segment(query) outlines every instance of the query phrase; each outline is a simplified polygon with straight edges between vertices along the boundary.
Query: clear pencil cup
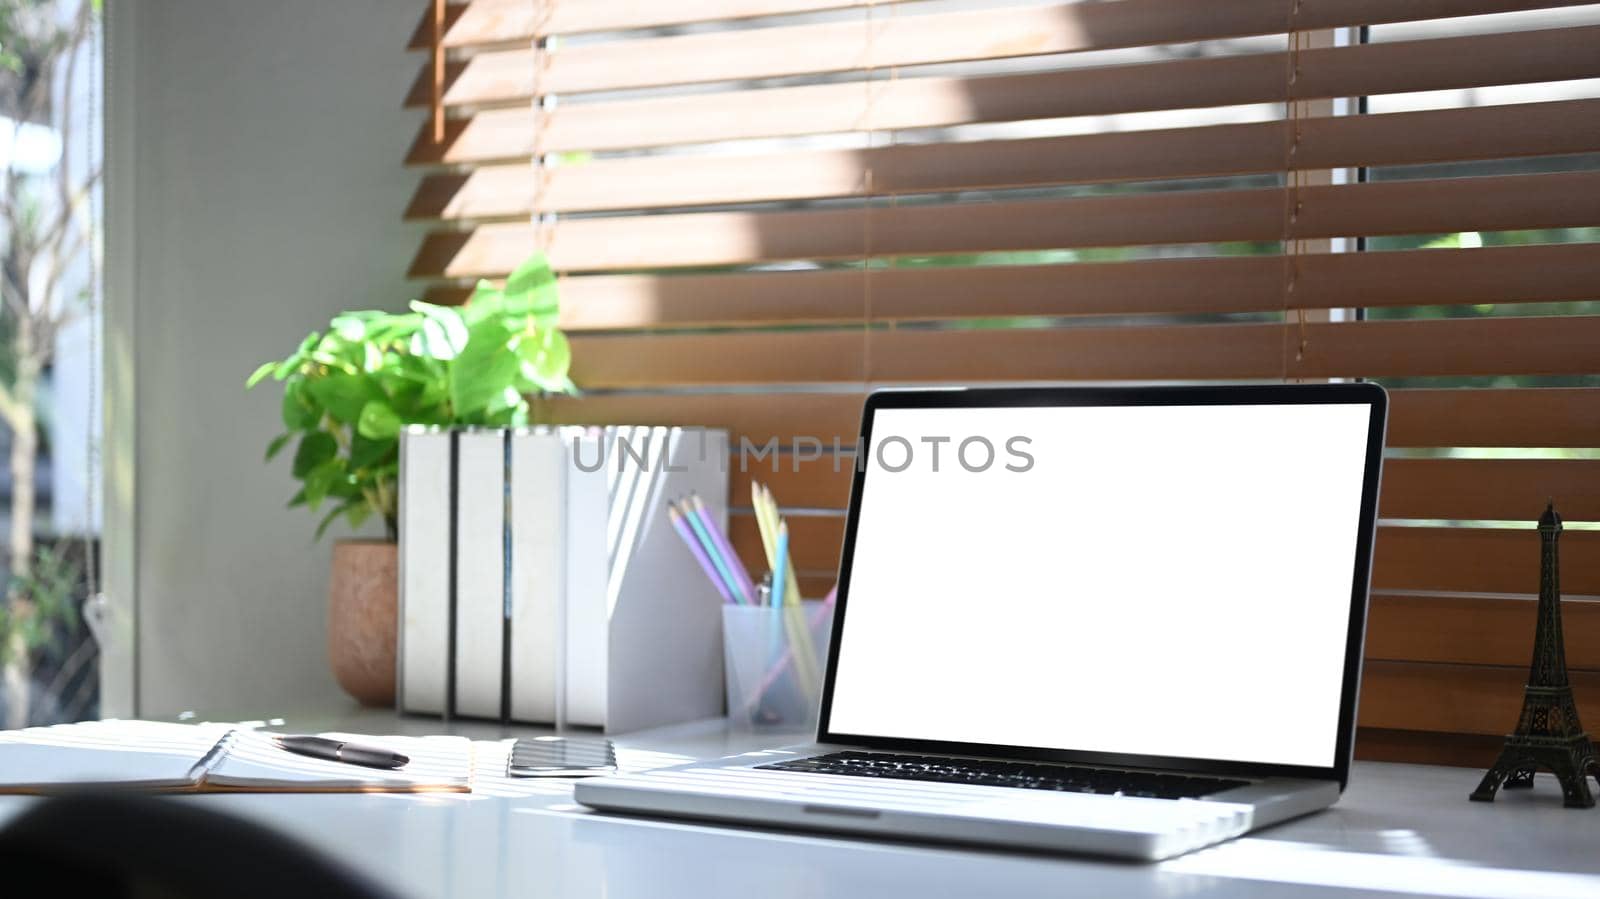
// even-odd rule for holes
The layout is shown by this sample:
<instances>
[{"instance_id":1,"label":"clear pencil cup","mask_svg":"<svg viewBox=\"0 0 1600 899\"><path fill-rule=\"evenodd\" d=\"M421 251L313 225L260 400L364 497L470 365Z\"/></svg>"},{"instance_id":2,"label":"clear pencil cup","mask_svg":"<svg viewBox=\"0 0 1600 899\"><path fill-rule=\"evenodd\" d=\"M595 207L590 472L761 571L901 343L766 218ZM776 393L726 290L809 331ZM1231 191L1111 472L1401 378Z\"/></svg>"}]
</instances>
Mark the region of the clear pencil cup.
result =
<instances>
[{"instance_id":1,"label":"clear pencil cup","mask_svg":"<svg viewBox=\"0 0 1600 899\"><path fill-rule=\"evenodd\" d=\"M815 730L820 704L822 681L832 629L833 606L819 601L807 601L797 605L775 607L723 605L726 694L730 727L736 732L766 731L802 733Z\"/></svg>"}]
</instances>

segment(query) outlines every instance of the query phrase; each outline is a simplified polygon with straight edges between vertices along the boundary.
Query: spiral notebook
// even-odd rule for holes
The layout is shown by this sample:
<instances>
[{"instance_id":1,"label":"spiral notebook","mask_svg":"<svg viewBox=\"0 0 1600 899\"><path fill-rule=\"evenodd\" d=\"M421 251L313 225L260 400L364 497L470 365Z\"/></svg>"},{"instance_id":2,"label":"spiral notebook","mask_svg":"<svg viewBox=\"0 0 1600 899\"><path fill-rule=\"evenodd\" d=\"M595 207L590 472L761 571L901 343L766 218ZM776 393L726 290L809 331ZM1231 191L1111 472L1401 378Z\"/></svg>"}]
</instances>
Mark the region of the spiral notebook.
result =
<instances>
[{"instance_id":1,"label":"spiral notebook","mask_svg":"<svg viewBox=\"0 0 1600 899\"><path fill-rule=\"evenodd\" d=\"M228 725L109 720L0 732L0 793L54 793L89 788L106 788L150 792L469 792L472 785L473 745L467 738L448 736L408 737L328 733L322 736L391 749L409 757L408 765L397 769L377 769L297 755L277 747L269 733Z\"/></svg>"}]
</instances>

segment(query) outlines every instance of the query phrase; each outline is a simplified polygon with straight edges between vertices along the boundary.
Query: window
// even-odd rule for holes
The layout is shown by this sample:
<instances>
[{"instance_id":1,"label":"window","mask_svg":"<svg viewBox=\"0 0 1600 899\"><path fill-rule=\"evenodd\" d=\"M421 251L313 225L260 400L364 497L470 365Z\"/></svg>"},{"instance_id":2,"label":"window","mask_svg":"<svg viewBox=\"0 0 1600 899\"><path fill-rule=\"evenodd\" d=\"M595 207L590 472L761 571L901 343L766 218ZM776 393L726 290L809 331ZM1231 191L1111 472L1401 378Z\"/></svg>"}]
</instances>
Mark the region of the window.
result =
<instances>
[{"instance_id":1,"label":"window","mask_svg":"<svg viewBox=\"0 0 1600 899\"><path fill-rule=\"evenodd\" d=\"M0 151L5 163L0 198L0 436L8 462L0 476L6 538L5 593L0 599L0 654L4 672L0 701L6 727L93 718L98 708L97 647L84 620L86 598L94 592L98 547L98 299L98 217L100 160L98 4L90 0L6 1L0 5Z\"/></svg>"}]
</instances>

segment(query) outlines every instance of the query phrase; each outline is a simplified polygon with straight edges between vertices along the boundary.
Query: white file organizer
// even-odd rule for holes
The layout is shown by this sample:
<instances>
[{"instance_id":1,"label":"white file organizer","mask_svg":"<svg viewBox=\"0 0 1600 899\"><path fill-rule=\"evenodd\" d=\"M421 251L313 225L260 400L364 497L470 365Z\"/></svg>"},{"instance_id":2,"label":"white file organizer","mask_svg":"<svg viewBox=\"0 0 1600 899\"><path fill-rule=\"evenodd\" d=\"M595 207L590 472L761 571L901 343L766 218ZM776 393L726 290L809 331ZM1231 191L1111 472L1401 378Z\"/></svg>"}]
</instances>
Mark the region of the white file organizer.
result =
<instances>
[{"instance_id":1,"label":"white file organizer","mask_svg":"<svg viewBox=\"0 0 1600 899\"><path fill-rule=\"evenodd\" d=\"M721 714L722 708L721 618L717 595L671 528L666 502L696 492L722 524L726 525L728 438L724 431L656 427L564 428L446 433L410 428L402 438L400 537L402 559L398 706L403 711L598 727L616 733ZM504 471L483 473L492 437L504 447ZM484 523L504 513L503 541ZM494 609L505 610L501 630L494 629ZM496 495L505 502L487 511Z\"/></svg>"},{"instance_id":2,"label":"white file organizer","mask_svg":"<svg viewBox=\"0 0 1600 899\"><path fill-rule=\"evenodd\" d=\"M726 526L728 438L726 431L673 428L606 428L599 438L605 451L607 496L605 592L599 596L591 589L568 591L566 723L601 727L612 733L721 715L723 681L720 599L670 524L666 502L695 492L704 500L721 526Z\"/></svg>"}]
</instances>

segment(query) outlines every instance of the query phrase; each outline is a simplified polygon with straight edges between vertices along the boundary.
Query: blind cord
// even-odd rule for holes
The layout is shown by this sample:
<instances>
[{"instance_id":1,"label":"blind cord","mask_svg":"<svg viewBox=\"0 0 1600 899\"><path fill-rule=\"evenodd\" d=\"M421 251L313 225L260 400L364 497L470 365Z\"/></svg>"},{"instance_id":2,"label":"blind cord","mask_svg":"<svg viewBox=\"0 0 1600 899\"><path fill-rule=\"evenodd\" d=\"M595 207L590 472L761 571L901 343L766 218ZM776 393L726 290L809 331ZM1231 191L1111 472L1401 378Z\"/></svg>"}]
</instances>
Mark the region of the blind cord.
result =
<instances>
[{"instance_id":1,"label":"blind cord","mask_svg":"<svg viewBox=\"0 0 1600 899\"><path fill-rule=\"evenodd\" d=\"M1302 108L1296 97L1302 50L1306 35L1298 28L1299 0L1295 0L1290 8L1287 26L1288 48L1286 55L1285 124L1286 147L1284 155L1285 177L1285 200L1283 222L1283 246L1284 268L1282 310L1285 329L1280 344L1280 360L1281 380L1288 381L1290 368L1288 354L1289 339L1288 328L1291 309L1299 326L1299 336L1295 357L1296 364L1303 362L1307 341L1306 322L1303 308L1294 295L1298 284L1300 256L1304 249L1304 242L1297 236L1299 216L1302 210L1301 190L1304 174L1297 162L1297 155L1302 139Z\"/></svg>"},{"instance_id":2,"label":"blind cord","mask_svg":"<svg viewBox=\"0 0 1600 899\"><path fill-rule=\"evenodd\" d=\"M862 211L863 229L863 242L861 266L862 276L861 348L862 354L860 374L863 391L869 390L872 372L872 354L871 325L873 290L872 262L873 256L873 198L875 191L875 176L872 163L876 131L874 113L876 94L874 87L875 62L874 55L876 28L875 16L877 0L868 0L864 15L866 32L863 50L866 65L863 83L865 91L863 107L858 126L864 128L866 133L866 148L863 155L867 162L863 172L862 185L864 200ZM858 452L866 452L865 448L858 446Z\"/></svg>"},{"instance_id":3,"label":"blind cord","mask_svg":"<svg viewBox=\"0 0 1600 899\"><path fill-rule=\"evenodd\" d=\"M547 256L553 241L554 215L545 213L544 202L551 173L545 149L545 132L556 102L554 96L545 96L542 91L544 76L550 64L551 38L546 33L546 26L553 11L554 3L549 0L538 0L537 25L532 41L534 60L531 111L533 118L533 143L531 157L534 180L534 188L529 221L535 228L539 251Z\"/></svg>"}]
</instances>

